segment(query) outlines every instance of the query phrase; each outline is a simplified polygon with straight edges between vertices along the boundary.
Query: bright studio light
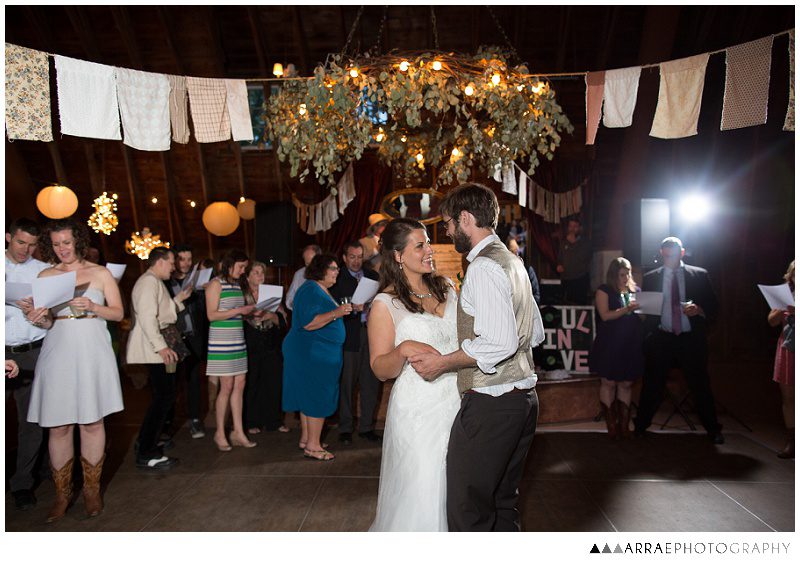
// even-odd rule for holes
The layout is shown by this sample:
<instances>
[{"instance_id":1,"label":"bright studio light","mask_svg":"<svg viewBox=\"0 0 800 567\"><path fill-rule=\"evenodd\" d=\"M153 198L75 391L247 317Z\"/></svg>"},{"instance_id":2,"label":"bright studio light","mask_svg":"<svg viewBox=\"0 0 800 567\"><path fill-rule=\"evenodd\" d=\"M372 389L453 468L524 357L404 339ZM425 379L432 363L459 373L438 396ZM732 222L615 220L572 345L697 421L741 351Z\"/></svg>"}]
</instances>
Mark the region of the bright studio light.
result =
<instances>
[{"instance_id":1,"label":"bright studio light","mask_svg":"<svg viewBox=\"0 0 800 567\"><path fill-rule=\"evenodd\" d=\"M683 218L690 222L697 222L705 219L709 216L711 209L708 198L699 194L694 194L683 198L680 204L680 212Z\"/></svg>"}]
</instances>

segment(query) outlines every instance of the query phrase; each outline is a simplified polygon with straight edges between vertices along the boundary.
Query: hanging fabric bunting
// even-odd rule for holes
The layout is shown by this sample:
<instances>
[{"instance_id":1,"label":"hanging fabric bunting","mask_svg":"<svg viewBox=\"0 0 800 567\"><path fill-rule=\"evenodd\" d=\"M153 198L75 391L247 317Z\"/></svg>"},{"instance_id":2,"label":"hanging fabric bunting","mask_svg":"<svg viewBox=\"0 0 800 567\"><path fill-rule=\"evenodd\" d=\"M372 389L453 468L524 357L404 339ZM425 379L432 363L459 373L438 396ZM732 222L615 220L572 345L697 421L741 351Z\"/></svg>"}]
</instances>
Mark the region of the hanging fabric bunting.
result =
<instances>
[{"instance_id":1,"label":"hanging fabric bunting","mask_svg":"<svg viewBox=\"0 0 800 567\"><path fill-rule=\"evenodd\" d=\"M526 173L520 169L519 175L518 198L518 203L520 207L527 207L527 183L528 177Z\"/></svg>"},{"instance_id":2,"label":"hanging fabric bunting","mask_svg":"<svg viewBox=\"0 0 800 567\"><path fill-rule=\"evenodd\" d=\"M345 209L351 201L355 198L354 171L352 162L345 171L337 184L337 192L339 203L338 213L343 214Z\"/></svg>"},{"instance_id":3,"label":"hanging fabric bunting","mask_svg":"<svg viewBox=\"0 0 800 567\"><path fill-rule=\"evenodd\" d=\"M516 176L514 170L515 165L512 161L512 165L504 166L501 171L502 192L517 195L517 189Z\"/></svg>"},{"instance_id":4,"label":"hanging fabric bunting","mask_svg":"<svg viewBox=\"0 0 800 567\"><path fill-rule=\"evenodd\" d=\"M61 134L100 139L121 140L120 122L115 74L115 67L54 55L57 78L57 87Z\"/></svg>"},{"instance_id":5,"label":"hanging fabric bunting","mask_svg":"<svg viewBox=\"0 0 800 567\"><path fill-rule=\"evenodd\" d=\"M773 38L769 37L731 47L726 50L726 75L721 124L721 131L765 124L767 120L767 113Z\"/></svg>"},{"instance_id":6,"label":"hanging fabric bunting","mask_svg":"<svg viewBox=\"0 0 800 567\"><path fill-rule=\"evenodd\" d=\"M789 100L783 130L786 131L795 131L795 122L794 118L795 112L795 92L794 88L795 58L795 33L793 29L789 34L789 59L790 63L789 80Z\"/></svg>"},{"instance_id":7,"label":"hanging fabric bunting","mask_svg":"<svg viewBox=\"0 0 800 567\"><path fill-rule=\"evenodd\" d=\"M641 73L641 67L631 67L605 71L603 115L603 126L610 128L616 128L629 127L632 123L638 92L639 81Z\"/></svg>"},{"instance_id":8,"label":"hanging fabric bunting","mask_svg":"<svg viewBox=\"0 0 800 567\"><path fill-rule=\"evenodd\" d=\"M195 137L198 142L205 143L224 141L231 138L231 125L226 101L227 95L226 85L224 79L217 79L190 77L186 77L190 108L194 129Z\"/></svg>"},{"instance_id":9,"label":"hanging fabric bunting","mask_svg":"<svg viewBox=\"0 0 800 567\"><path fill-rule=\"evenodd\" d=\"M249 105L247 85L244 80L225 79L226 92L227 96L227 107L230 118L233 140L238 141L253 141L255 137L253 131Z\"/></svg>"},{"instance_id":10,"label":"hanging fabric bunting","mask_svg":"<svg viewBox=\"0 0 800 567\"><path fill-rule=\"evenodd\" d=\"M666 139L680 138L696 135L704 84L705 75L709 54L704 54L667 62L660 64L660 82L658 102L651 129L650 136Z\"/></svg>"},{"instance_id":11,"label":"hanging fabric bunting","mask_svg":"<svg viewBox=\"0 0 800 567\"><path fill-rule=\"evenodd\" d=\"M169 107L172 138L176 143L185 144L189 142L190 134L188 118L188 95L186 81L186 77L171 75L167 76L170 86Z\"/></svg>"},{"instance_id":12,"label":"hanging fabric bunting","mask_svg":"<svg viewBox=\"0 0 800 567\"><path fill-rule=\"evenodd\" d=\"M167 151L170 147L170 133L169 102L170 86L168 78L164 75L121 68L116 68L117 93L119 101L119 108L124 134L124 143L134 149L149 151Z\"/></svg>"},{"instance_id":13,"label":"hanging fabric bunting","mask_svg":"<svg viewBox=\"0 0 800 567\"><path fill-rule=\"evenodd\" d=\"M586 91L585 95L586 107L586 145L594 145L599 123L603 103L604 91L605 71L587 73L585 78L586 84Z\"/></svg>"},{"instance_id":14,"label":"hanging fabric bunting","mask_svg":"<svg viewBox=\"0 0 800 567\"><path fill-rule=\"evenodd\" d=\"M16 139L48 142L53 140L51 113L49 70L49 61L46 53L7 43L5 43L5 72L6 130L9 139Z\"/></svg>"}]
</instances>

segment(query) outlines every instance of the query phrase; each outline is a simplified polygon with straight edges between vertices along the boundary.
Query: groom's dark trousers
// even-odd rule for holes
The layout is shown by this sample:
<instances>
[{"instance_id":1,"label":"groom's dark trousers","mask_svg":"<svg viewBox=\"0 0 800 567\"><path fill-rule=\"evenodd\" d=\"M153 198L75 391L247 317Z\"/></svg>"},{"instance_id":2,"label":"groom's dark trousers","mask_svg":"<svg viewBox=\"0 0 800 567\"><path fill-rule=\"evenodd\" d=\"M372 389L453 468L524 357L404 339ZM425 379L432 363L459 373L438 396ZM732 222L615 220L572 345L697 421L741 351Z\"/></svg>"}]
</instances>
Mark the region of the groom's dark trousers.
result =
<instances>
[{"instance_id":1,"label":"groom's dark trousers","mask_svg":"<svg viewBox=\"0 0 800 567\"><path fill-rule=\"evenodd\" d=\"M539 404L535 389L523 390L515 389L508 393L495 397L470 390L464 393L460 410L455 419L450 436L447 457L447 515L449 531L520 531L519 512L517 508L518 490L527 454L535 433Z\"/></svg>"}]
</instances>

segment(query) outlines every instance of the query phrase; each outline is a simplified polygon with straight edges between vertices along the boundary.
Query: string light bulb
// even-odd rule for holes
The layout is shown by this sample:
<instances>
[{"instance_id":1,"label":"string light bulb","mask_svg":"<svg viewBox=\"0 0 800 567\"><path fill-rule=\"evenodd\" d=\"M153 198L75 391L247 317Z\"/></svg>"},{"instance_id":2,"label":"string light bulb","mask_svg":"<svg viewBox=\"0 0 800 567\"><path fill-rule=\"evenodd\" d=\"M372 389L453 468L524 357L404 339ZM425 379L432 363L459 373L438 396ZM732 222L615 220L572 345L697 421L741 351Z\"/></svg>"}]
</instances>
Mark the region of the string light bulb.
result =
<instances>
[{"instance_id":1,"label":"string light bulb","mask_svg":"<svg viewBox=\"0 0 800 567\"><path fill-rule=\"evenodd\" d=\"M354 67L350 69L349 73L350 77L355 78L357 78L359 74L359 71L357 67Z\"/></svg>"},{"instance_id":2,"label":"string light bulb","mask_svg":"<svg viewBox=\"0 0 800 567\"><path fill-rule=\"evenodd\" d=\"M157 204L158 202L158 201L157 197L153 197L151 200L151 201L153 204Z\"/></svg>"},{"instance_id":3,"label":"string light bulb","mask_svg":"<svg viewBox=\"0 0 800 567\"><path fill-rule=\"evenodd\" d=\"M189 204L191 208L195 208L196 206L196 202L190 199Z\"/></svg>"},{"instance_id":4,"label":"string light bulb","mask_svg":"<svg viewBox=\"0 0 800 567\"><path fill-rule=\"evenodd\" d=\"M401 135L401 142L405 143L406 141L407 143L407 138L404 134L402 137Z\"/></svg>"},{"instance_id":5,"label":"string light bulb","mask_svg":"<svg viewBox=\"0 0 800 567\"><path fill-rule=\"evenodd\" d=\"M144 227L141 232L135 232L131 234L131 239L125 242L125 249L127 253L134 255L145 261L153 249L162 246L168 248L170 247L170 242L161 242L159 234L152 234L148 227Z\"/></svg>"},{"instance_id":6,"label":"string light bulb","mask_svg":"<svg viewBox=\"0 0 800 567\"><path fill-rule=\"evenodd\" d=\"M404 72L408 71L410 64L407 60L403 60L399 65L400 72Z\"/></svg>"},{"instance_id":7,"label":"string light bulb","mask_svg":"<svg viewBox=\"0 0 800 567\"><path fill-rule=\"evenodd\" d=\"M424 159L424 154L420 151L415 157L417 161L418 162L422 162Z\"/></svg>"},{"instance_id":8,"label":"string light bulb","mask_svg":"<svg viewBox=\"0 0 800 567\"><path fill-rule=\"evenodd\" d=\"M492 75L491 79L491 83L496 86L500 84L501 80L500 74L496 73Z\"/></svg>"},{"instance_id":9,"label":"string light bulb","mask_svg":"<svg viewBox=\"0 0 800 567\"><path fill-rule=\"evenodd\" d=\"M439 61L434 61L432 65L432 69L435 71L440 71L442 68L442 63Z\"/></svg>"},{"instance_id":10,"label":"string light bulb","mask_svg":"<svg viewBox=\"0 0 800 567\"><path fill-rule=\"evenodd\" d=\"M299 110L298 111L301 116L305 115L307 111L307 107L305 103L301 103L299 106Z\"/></svg>"},{"instance_id":11,"label":"string light bulb","mask_svg":"<svg viewBox=\"0 0 800 567\"><path fill-rule=\"evenodd\" d=\"M464 92L466 96L473 96L475 91L474 85L471 83L465 87Z\"/></svg>"},{"instance_id":12,"label":"string light bulb","mask_svg":"<svg viewBox=\"0 0 800 567\"><path fill-rule=\"evenodd\" d=\"M538 84L532 86L531 88L533 93L538 94L544 87L544 83L540 82L536 83Z\"/></svg>"},{"instance_id":13,"label":"string light bulb","mask_svg":"<svg viewBox=\"0 0 800 567\"><path fill-rule=\"evenodd\" d=\"M385 136L384 131L382 127L379 127L379 131L375 137L376 142L380 143L384 140Z\"/></svg>"},{"instance_id":14,"label":"string light bulb","mask_svg":"<svg viewBox=\"0 0 800 567\"><path fill-rule=\"evenodd\" d=\"M518 91L521 92L524 90L524 85L518 85L517 88Z\"/></svg>"}]
</instances>

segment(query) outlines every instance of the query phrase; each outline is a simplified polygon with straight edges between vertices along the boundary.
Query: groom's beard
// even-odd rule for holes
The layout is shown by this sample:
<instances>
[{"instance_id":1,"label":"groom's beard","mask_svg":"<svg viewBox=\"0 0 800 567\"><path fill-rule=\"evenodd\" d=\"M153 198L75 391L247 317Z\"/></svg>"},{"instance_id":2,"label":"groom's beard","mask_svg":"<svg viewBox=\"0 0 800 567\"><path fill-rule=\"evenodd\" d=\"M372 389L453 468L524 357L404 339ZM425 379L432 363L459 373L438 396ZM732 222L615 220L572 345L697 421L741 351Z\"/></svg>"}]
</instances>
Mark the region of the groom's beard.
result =
<instances>
[{"instance_id":1,"label":"groom's beard","mask_svg":"<svg viewBox=\"0 0 800 567\"><path fill-rule=\"evenodd\" d=\"M454 229L454 233L452 237L453 242L456 250L460 253L467 253L471 250L472 246L470 239L461 229L459 225L456 225Z\"/></svg>"}]
</instances>

